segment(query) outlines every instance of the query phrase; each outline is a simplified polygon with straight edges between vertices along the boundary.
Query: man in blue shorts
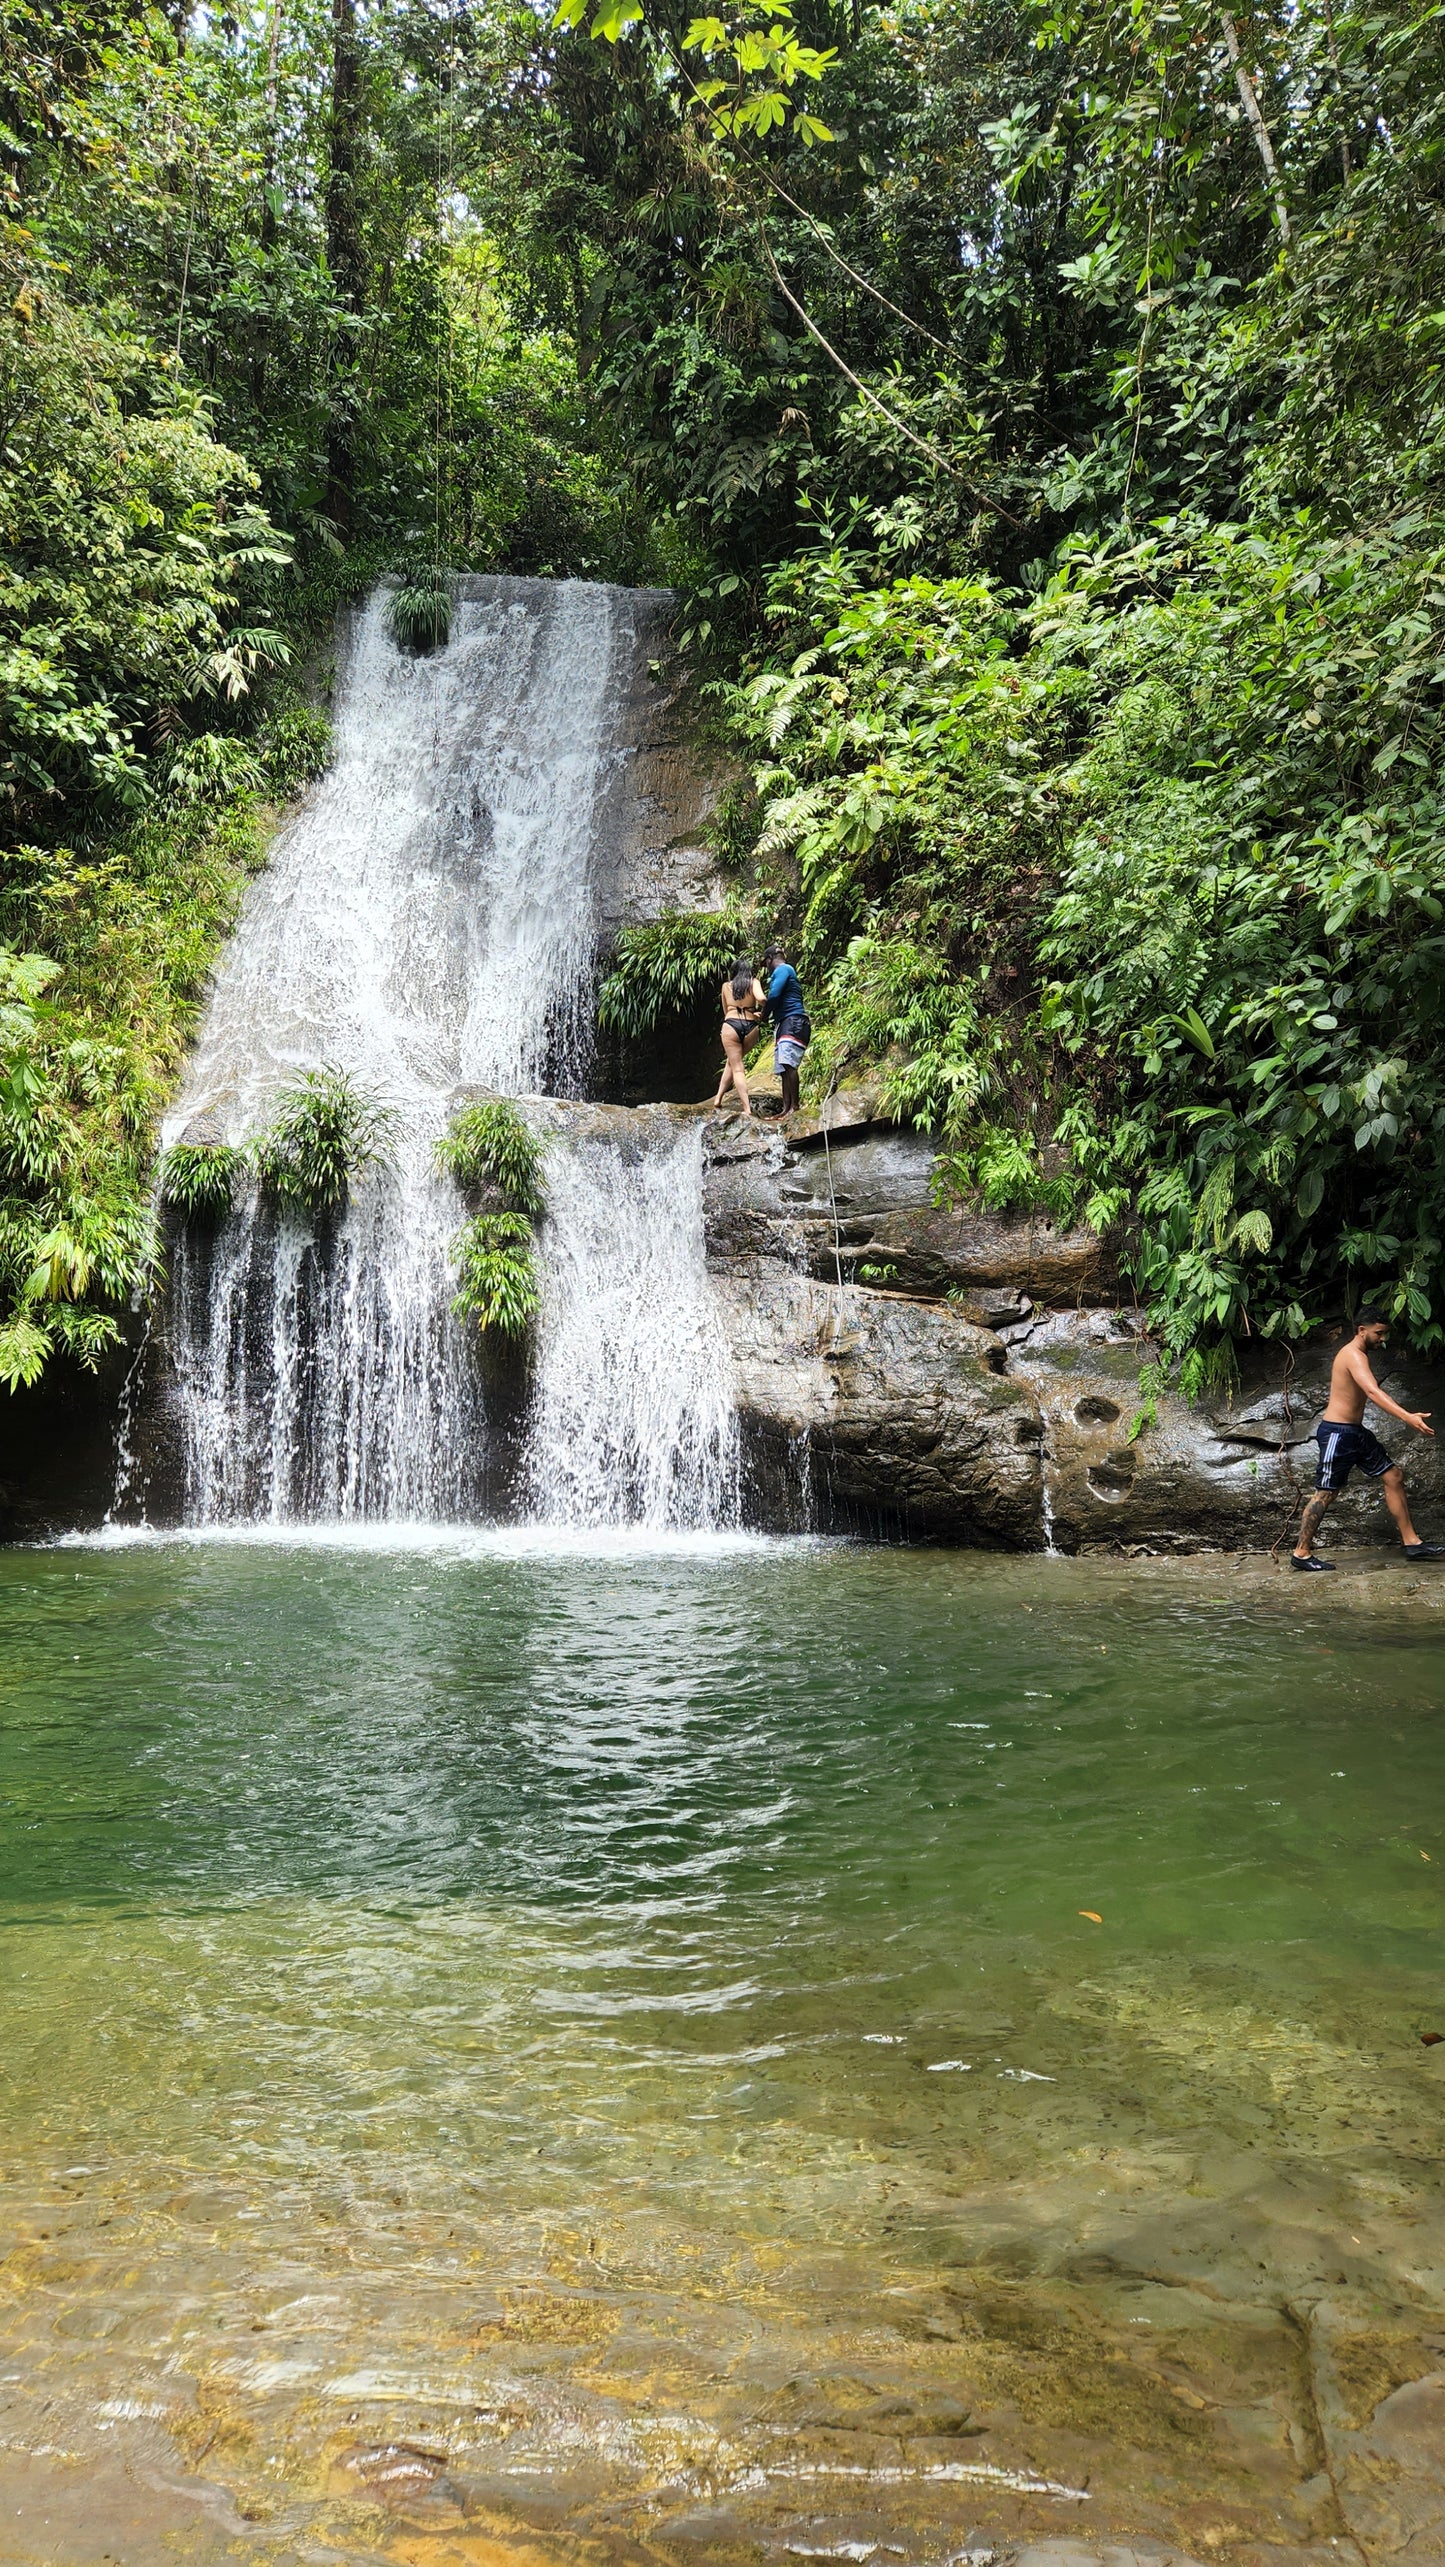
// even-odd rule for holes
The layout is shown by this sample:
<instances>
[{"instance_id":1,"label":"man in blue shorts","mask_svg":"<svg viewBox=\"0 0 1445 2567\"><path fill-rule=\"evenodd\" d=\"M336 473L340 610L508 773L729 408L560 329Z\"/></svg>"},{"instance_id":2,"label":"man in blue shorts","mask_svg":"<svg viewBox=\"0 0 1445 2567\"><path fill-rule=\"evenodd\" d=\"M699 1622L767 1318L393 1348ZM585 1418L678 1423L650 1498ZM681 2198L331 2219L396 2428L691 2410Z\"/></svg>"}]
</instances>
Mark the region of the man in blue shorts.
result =
<instances>
[{"instance_id":1,"label":"man in blue shorts","mask_svg":"<svg viewBox=\"0 0 1445 2567\"><path fill-rule=\"evenodd\" d=\"M1381 1389L1371 1368L1371 1357L1380 1353L1387 1343L1387 1321L1377 1309L1362 1311L1351 1336L1334 1356L1326 1411L1315 1432L1320 1449L1315 1492L1305 1507L1291 1566L1300 1572L1329 1572L1334 1564L1315 1555L1313 1538L1335 1492L1345 1486L1354 1468L1379 1484L1400 1535L1404 1556L1412 1560L1445 1559L1445 1546L1422 1543L1414 1531L1401 1469L1362 1420L1369 1401L1423 1435L1434 1437L1428 1412L1406 1412Z\"/></svg>"}]
</instances>

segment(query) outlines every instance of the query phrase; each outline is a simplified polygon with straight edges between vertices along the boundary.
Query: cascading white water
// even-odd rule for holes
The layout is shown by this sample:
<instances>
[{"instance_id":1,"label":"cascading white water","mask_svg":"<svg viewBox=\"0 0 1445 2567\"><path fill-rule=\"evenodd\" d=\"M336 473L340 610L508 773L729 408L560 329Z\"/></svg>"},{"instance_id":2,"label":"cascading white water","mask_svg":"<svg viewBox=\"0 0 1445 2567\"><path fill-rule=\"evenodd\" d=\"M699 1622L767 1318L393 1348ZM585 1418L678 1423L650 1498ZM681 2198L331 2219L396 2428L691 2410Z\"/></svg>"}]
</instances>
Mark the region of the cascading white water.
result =
<instances>
[{"instance_id":1,"label":"cascading white water","mask_svg":"<svg viewBox=\"0 0 1445 2567\"><path fill-rule=\"evenodd\" d=\"M325 1517L449 1518L475 1515L487 1506L487 1403L473 1333L451 1315L449 1254L463 1209L432 1153L461 1090L574 1092L585 1067L617 703L636 678L640 640L628 591L501 578L467 580L445 650L414 659L390 642L381 595L357 618L337 692L336 763L277 845L224 958L182 1093L163 1133L245 1140L264 1125L279 1092L306 1069L338 1067L396 1115L390 1167L361 1181L343 1217L318 1226L247 1194L217 1237L183 1230L175 1245L165 1333L166 1401L183 1443L186 1520L199 1524ZM594 1164L595 1202L577 1179L582 1160L559 1147L546 1234L547 1305L541 1332L537 1435L546 1443L567 1381L575 1479L530 1470L531 1499L553 1517L585 1522L712 1520L727 1477L713 1381L695 1343L705 1323L700 1210L684 1217L689 1267L680 1266L678 1217L650 1153L615 1183L609 1164ZM605 1377L623 1337L599 1332L589 1401L583 1317L570 1283L603 1268L648 1276L655 1345L675 1341L673 1409L618 1442L616 1384ZM678 1457L652 1450L653 1427L674 1436ZM697 1173L677 1160L693 1205Z\"/></svg>"},{"instance_id":2,"label":"cascading white water","mask_svg":"<svg viewBox=\"0 0 1445 2567\"><path fill-rule=\"evenodd\" d=\"M413 658L390 642L380 594L361 613L338 685L335 765L278 843L225 956L172 1127L213 1110L230 1131L255 1130L285 1077L324 1061L347 1067L411 1113L429 1114L461 1084L523 1095L576 1077L596 928L594 815L606 772L608 721L627 638L617 632L617 592L597 585L493 580L470 582L445 651Z\"/></svg>"},{"instance_id":3,"label":"cascading white water","mask_svg":"<svg viewBox=\"0 0 1445 2567\"><path fill-rule=\"evenodd\" d=\"M700 1131L646 1130L650 1117L638 1113L630 1137L580 1136L548 1153L543 1315L528 1462L530 1503L538 1519L579 1525L718 1526L735 1521L738 1503L738 1445L733 1387L704 1262Z\"/></svg>"}]
</instances>

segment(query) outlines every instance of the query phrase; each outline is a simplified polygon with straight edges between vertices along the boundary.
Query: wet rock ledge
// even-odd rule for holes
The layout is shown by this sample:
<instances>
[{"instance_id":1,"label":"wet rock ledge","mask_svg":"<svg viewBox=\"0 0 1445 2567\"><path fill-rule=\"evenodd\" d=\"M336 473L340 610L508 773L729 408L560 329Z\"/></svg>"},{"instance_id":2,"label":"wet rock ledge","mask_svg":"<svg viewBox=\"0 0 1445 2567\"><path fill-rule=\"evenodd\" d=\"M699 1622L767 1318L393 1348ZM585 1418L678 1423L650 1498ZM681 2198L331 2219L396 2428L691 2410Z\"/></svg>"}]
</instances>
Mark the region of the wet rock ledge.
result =
<instances>
[{"instance_id":1,"label":"wet rock ledge","mask_svg":"<svg viewBox=\"0 0 1445 2567\"><path fill-rule=\"evenodd\" d=\"M733 1347L755 1505L778 1524L815 1521L920 1539L1014 1548L1157 1553L1270 1548L1314 1480L1314 1425L1324 1403L1333 1336L1288 1356L1280 1347L1246 1355L1236 1395L1197 1407L1164 1397L1140 1425L1142 1368L1157 1352L1104 1244L1091 1230L1059 1231L1042 1218L937 1208L931 1195L935 1153L927 1138L872 1119L867 1098L831 1100L828 1129L806 1117L786 1136L775 1120L709 1116L704 1139L707 1254ZM1436 1448L1391 1421L1375 1420L1385 1442L1407 1462L1415 1512L1429 1534L1445 1534L1445 1477ZM1357 1485L1331 1509L1324 1547L1373 1545L1394 1538L1377 1495ZM1425 1367L1391 1361L1384 1385L1405 1405L1445 1408L1445 1384Z\"/></svg>"}]
</instances>

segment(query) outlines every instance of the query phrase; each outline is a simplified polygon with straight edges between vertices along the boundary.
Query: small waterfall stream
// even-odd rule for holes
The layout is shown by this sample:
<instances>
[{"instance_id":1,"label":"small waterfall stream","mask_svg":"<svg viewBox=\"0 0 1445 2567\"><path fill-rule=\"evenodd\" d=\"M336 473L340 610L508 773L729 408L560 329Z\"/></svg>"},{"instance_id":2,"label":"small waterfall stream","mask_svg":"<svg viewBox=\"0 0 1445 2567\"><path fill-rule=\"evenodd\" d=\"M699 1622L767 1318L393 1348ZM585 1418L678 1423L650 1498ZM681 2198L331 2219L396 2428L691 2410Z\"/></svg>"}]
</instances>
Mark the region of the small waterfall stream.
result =
<instances>
[{"instance_id":1,"label":"small waterfall stream","mask_svg":"<svg viewBox=\"0 0 1445 2567\"><path fill-rule=\"evenodd\" d=\"M638 1131L621 1144L601 1137L553 1155L549 1175L548 1248L536 1392L528 1459L531 1505L539 1519L585 1525L718 1525L736 1519L738 1450L729 1368L704 1265L700 1131L649 1133L646 1111L626 1118Z\"/></svg>"},{"instance_id":2,"label":"small waterfall stream","mask_svg":"<svg viewBox=\"0 0 1445 2567\"><path fill-rule=\"evenodd\" d=\"M434 1142L467 1092L574 1097L584 1083L602 899L610 889L609 807L622 763L610 744L645 646L631 593L584 583L467 579L445 650L413 659L390 642L380 594L356 617L337 684L336 763L280 838L223 960L182 1091L163 1135L245 1140L262 1126L282 1089L305 1069L339 1067L394 1111L396 1139L386 1171L363 1179L339 1219L312 1223L247 1193L218 1234L182 1228L173 1245L160 1397L183 1455L185 1521L198 1525L330 1519L467 1519L487 1514L497 1498L488 1381L473 1331L451 1315L448 1249L464 1215L454 1184L434 1170ZM732 1513L735 1465L726 1360L703 1266L700 1145L662 1111L608 1117L608 1132L569 1133L568 1117L548 1113L547 1216L540 1233L545 1286L519 1500L534 1519L582 1525L719 1523ZM133 1512L138 1491L122 1484L117 1508Z\"/></svg>"}]
</instances>

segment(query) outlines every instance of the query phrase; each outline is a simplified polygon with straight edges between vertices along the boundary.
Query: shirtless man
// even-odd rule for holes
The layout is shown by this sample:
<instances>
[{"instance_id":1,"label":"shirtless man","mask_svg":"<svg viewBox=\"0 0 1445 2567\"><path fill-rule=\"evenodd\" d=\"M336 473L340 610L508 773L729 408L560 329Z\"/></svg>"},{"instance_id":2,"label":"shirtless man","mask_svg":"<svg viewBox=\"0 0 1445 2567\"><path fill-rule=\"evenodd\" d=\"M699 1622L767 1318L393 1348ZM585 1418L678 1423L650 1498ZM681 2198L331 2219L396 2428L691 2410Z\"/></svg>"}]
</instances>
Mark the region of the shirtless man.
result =
<instances>
[{"instance_id":1,"label":"shirtless man","mask_svg":"<svg viewBox=\"0 0 1445 2567\"><path fill-rule=\"evenodd\" d=\"M1414 1413L1401 1408L1380 1387L1371 1368L1371 1357L1381 1352L1387 1341L1387 1322L1376 1309L1362 1311L1353 1334L1334 1356L1326 1411L1316 1430L1320 1453L1315 1492L1305 1507L1291 1566L1301 1572L1328 1572L1335 1565L1314 1554L1313 1538L1335 1492L1345 1486L1354 1467L1382 1485L1385 1502L1398 1529L1405 1557L1414 1560L1445 1559L1445 1546L1422 1543L1413 1528L1401 1469L1362 1421L1369 1401L1422 1434L1434 1437L1428 1412Z\"/></svg>"}]
</instances>

